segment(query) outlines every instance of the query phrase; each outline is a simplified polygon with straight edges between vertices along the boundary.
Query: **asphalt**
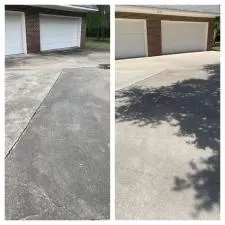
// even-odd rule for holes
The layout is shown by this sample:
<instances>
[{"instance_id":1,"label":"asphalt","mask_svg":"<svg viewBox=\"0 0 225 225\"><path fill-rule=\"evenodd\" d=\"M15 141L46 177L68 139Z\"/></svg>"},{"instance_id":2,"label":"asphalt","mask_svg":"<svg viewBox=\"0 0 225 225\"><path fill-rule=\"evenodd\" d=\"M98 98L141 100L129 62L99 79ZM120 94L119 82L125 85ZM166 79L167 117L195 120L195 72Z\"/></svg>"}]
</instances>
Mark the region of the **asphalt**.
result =
<instances>
[{"instance_id":1,"label":"asphalt","mask_svg":"<svg viewBox=\"0 0 225 225\"><path fill-rule=\"evenodd\" d=\"M109 125L109 70L100 69L95 67L87 68L75 68L63 69L58 78L47 94L37 110L36 110L27 127L17 143L7 156L5 163L5 218L8 220L26 219L43 220L51 220L88 219L92 220L105 219L109 219L110 207L110 185L109 170L110 172L109 151L110 134Z\"/></svg>"},{"instance_id":2,"label":"asphalt","mask_svg":"<svg viewBox=\"0 0 225 225\"><path fill-rule=\"evenodd\" d=\"M116 61L116 90L116 125L115 129L116 165L116 219L199 219L220 219L220 213L220 54L215 52L194 53L148 58ZM133 70L131 78L127 75Z\"/></svg>"}]
</instances>

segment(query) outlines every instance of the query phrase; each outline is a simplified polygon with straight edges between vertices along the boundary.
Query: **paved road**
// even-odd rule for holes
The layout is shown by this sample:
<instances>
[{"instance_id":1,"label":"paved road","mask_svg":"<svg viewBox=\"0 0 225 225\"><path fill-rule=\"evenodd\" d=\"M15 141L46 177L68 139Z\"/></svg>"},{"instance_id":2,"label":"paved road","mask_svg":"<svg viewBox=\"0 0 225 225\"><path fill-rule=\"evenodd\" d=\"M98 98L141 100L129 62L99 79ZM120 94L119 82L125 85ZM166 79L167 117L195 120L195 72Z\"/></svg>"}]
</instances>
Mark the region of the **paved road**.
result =
<instances>
[{"instance_id":1,"label":"paved road","mask_svg":"<svg viewBox=\"0 0 225 225\"><path fill-rule=\"evenodd\" d=\"M220 152L220 99L220 76L219 53L210 52L205 54L201 53L185 54L170 56L157 57L157 59L143 59L143 69L141 65L141 59L130 61L130 67L128 61L120 61L117 66L117 82L121 81L116 96L116 219L218 219L220 214ZM136 82L131 85L126 72L131 70L135 66ZM157 64L163 71L154 75L154 70ZM149 70L149 78L141 73ZM127 77L127 86L123 84Z\"/></svg>"},{"instance_id":2,"label":"paved road","mask_svg":"<svg viewBox=\"0 0 225 225\"><path fill-rule=\"evenodd\" d=\"M78 68L76 69L64 69L62 73L31 121L28 127L13 150L8 155L5 165L6 169L5 188L6 201L5 207L6 219L105 219L109 218L110 183L109 174L109 122L109 70L105 70L96 68Z\"/></svg>"}]
</instances>

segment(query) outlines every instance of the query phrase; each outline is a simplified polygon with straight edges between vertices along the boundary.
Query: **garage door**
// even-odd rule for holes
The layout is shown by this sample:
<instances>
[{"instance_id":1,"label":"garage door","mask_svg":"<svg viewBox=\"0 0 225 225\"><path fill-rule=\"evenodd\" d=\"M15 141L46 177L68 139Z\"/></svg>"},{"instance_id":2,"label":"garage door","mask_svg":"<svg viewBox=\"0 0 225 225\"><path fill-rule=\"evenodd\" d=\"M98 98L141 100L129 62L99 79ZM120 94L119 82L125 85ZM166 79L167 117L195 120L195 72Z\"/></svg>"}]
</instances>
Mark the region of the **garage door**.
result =
<instances>
[{"instance_id":1,"label":"garage door","mask_svg":"<svg viewBox=\"0 0 225 225\"><path fill-rule=\"evenodd\" d=\"M208 23L202 22L193 22L173 21L161 21L162 37L162 53L165 54L177 53L186 52L199 51L203 51L207 49L207 41L208 27Z\"/></svg>"},{"instance_id":2,"label":"garage door","mask_svg":"<svg viewBox=\"0 0 225 225\"><path fill-rule=\"evenodd\" d=\"M58 16L40 15L40 40L41 50L47 50L58 49L74 47L80 47L81 27L81 18Z\"/></svg>"},{"instance_id":3,"label":"garage door","mask_svg":"<svg viewBox=\"0 0 225 225\"><path fill-rule=\"evenodd\" d=\"M116 32L115 41L116 45L115 50L115 54L116 58L125 58L138 57L142 57L147 56L147 44L146 25L146 21L144 20L122 19L116 19L115 24L115 34Z\"/></svg>"},{"instance_id":4,"label":"garage door","mask_svg":"<svg viewBox=\"0 0 225 225\"><path fill-rule=\"evenodd\" d=\"M26 53L26 49L25 32L25 25L24 14L20 12L6 12L5 15L5 55L9 55L16 54Z\"/></svg>"}]
</instances>

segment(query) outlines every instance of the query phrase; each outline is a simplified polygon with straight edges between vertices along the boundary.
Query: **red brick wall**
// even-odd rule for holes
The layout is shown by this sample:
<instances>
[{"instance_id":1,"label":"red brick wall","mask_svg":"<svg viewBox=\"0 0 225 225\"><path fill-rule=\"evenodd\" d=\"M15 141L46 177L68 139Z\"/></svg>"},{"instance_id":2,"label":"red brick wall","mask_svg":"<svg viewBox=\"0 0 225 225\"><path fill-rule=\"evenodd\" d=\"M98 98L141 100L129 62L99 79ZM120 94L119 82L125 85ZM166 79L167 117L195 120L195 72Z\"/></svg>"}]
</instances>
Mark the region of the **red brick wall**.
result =
<instances>
[{"instance_id":1,"label":"red brick wall","mask_svg":"<svg viewBox=\"0 0 225 225\"><path fill-rule=\"evenodd\" d=\"M20 11L25 12L26 33L27 45L27 52L30 53L36 53L40 52L40 33L39 14L41 13L45 14L60 15L67 16L82 17L81 39L81 47L84 47L86 31L86 13L72 12L63 11L59 10L48 9L37 7L32 6L16 5L6 5L4 10L15 11Z\"/></svg>"},{"instance_id":2,"label":"red brick wall","mask_svg":"<svg viewBox=\"0 0 225 225\"><path fill-rule=\"evenodd\" d=\"M83 48L85 47L85 43L86 33L86 17L82 17L82 21L81 34L81 42L80 47Z\"/></svg>"},{"instance_id":3,"label":"red brick wall","mask_svg":"<svg viewBox=\"0 0 225 225\"><path fill-rule=\"evenodd\" d=\"M159 20L147 20L146 22L147 30L147 34L148 52L148 56L154 56L161 55L162 50L161 39L161 21Z\"/></svg>"},{"instance_id":4,"label":"red brick wall","mask_svg":"<svg viewBox=\"0 0 225 225\"><path fill-rule=\"evenodd\" d=\"M26 30L27 49L27 52L30 53L35 53L40 52L40 33L39 18L39 14L37 11L33 10L28 10L26 11L25 12Z\"/></svg>"},{"instance_id":5,"label":"red brick wall","mask_svg":"<svg viewBox=\"0 0 225 225\"><path fill-rule=\"evenodd\" d=\"M212 49L213 41L214 30L213 27L213 22L212 18L209 22L208 27L208 36L207 45L207 49L208 51Z\"/></svg>"},{"instance_id":6,"label":"red brick wall","mask_svg":"<svg viewBox=\"0 0 225 225\"><path fill-rule=\"evenodd\" d=\"M142 19L146 19L147 32L148 48L148 55L151 56L155 56L160 55L162 54L161 33L161 20L182 21L187 21L204 22L208 22L209 26L208 27L208 35L207 46L207 50L210 50L212 46L213 42L213 19L211 18L197 17L174 16L166 15L146 14L138 13L120 12L116 12L115 14L116 18L123 18Z\"/></svg>"}]
</instances>

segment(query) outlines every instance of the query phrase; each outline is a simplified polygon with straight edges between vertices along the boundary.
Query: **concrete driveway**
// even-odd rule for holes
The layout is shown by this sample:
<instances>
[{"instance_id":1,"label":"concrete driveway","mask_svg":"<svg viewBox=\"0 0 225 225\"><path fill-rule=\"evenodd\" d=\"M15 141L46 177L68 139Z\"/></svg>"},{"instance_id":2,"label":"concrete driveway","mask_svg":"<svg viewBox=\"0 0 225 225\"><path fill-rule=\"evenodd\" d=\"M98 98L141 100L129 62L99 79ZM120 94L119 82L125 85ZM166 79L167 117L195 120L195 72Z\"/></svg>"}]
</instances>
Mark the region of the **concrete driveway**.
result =
<instances>
[{"instance_id":1,"label":"concrete driveway","mask_svg":"<svg viewBox=\"0 0 225 225\"><path fill-rule=\"evenodd\" d=\"M219 52L213 51L209 51L207 52L201 52L181 54L167 55L155 57L149 57L133 59L117 60L115 65L116 73L116 82L115 86L116 90L118 90L126 87L151 76L153 76L167 70L180 69L185 69L189 68L191 69L200 68L204 65L209 64L217 64L219 61Z\"/></svg>"},{"instance_id":2,"label":"concrete driveway","mask_svg":"<svg viewBox=\"0 0 225 225\"><path fill-rule=\"evenodd\" d=\"M116 61L116 151L116 219L218 219L220 214L219 204L220 194L220 118L220 56L218 52L201 52L195 53Z\"/></svg>"},{"instance_id":3,"label":"concrete driveway","mask_svg":"<svg viewBox=\"0 0 225 225\"><path fill-rule=\"evenodd\" d=\"M69 52L40 55L29 58L13 59L6 60L6 138L5 185L5 219L109 219L109 214L110 185L109 174L109 70L98 68L98 63L109 63L109 52L87 52Z\"/></svg>"},{"instance_id":4,"label":"concrete driveway","mask_svg":"<svg viewBox=\"0 0 225 225\"><path fill-rule=\"evenodd\" d=\"M51 53L40 55L30 55L27 57L18 57L6 59L5 66L6 66L5 73L5 134L6 132L5 141L5 151L7 155L22 133L31 118L47 94L50 90L64 68L96 67L101 63L109 63L109 52L106 51L102 52L100 51L96 52L92 51L67 51L65 52Z\"/></svg>"}]
</instances>

